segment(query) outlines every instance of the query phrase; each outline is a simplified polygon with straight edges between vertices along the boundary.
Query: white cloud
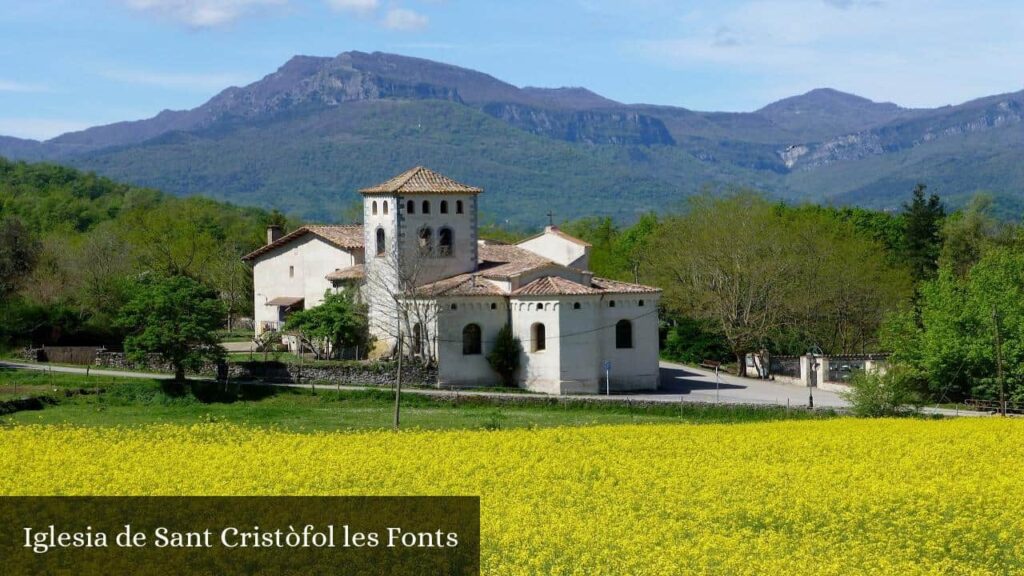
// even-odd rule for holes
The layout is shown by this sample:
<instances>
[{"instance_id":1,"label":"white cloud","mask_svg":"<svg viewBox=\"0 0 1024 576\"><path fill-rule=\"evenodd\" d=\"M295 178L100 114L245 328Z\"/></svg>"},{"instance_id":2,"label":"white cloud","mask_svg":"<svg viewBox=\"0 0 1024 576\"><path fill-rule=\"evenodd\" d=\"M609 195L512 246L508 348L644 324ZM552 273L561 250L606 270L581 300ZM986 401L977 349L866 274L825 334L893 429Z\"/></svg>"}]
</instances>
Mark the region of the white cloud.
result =
<instances>
[{"instance_id":1,"label":"white cloud","mask_svg":"<svg viewBox=\"0 0 1024 576\"><path fill-rule=\"evenodd\" d=\"M410 31L422 29L428 25L429 21L428 17L411 10L399 8L393 8L388 11L382 23L388 29L403 31Z\"/></svg>"},{"instance_id":2,"label":"white cloud","mask_svg":"<svg viewBox=\"0 0 1024 576\"><path fill-rule=\"evenodd\" d=\"M379 0L326 0L327 4L335 10L353 12L363 15L371 13L376 10L379 5Z\"/></svg>"},{"instance_id":3,"label":"white cloud","mask_svg":"<svg viewBox=\"0 0 1024 576\"><path fill-rule=\"evenodd\" d=\"M0 92L13 92L22 93L45 92L49 91L48 87L38 84L32 84L15 81L11 81L0 79Z\"/></svg>"},{"instance_id":4,"label":"white cloud","mask_svg":"<svg viewBox=\"0 0 1024 576\"><path fill-rule=\"evenodd\" d=\"M750 91L742 98L763 103L818 87L831 87L907 106L939 106L1012 89L1019 90L1024 77L1018 54L1024 53L1024 9L1008 15L1006 7L969 5L951 0L906 0L900 3L857 0L747 0L726 11L702 15L698 20L682 23L674 37L634 42L628 49L674 68L743 78Z\"/></svg>"},{"instance_id":5,"label":"white cloud","mask_svg":"<svg viewBox=\"0 0 1024 576\"><path fill-rule=\"evenodd\" d=\"M271 6L285 5L289 0L120 0L133 10L155 14L186 25L193 28L211 28L227 24L258 10Z\"/></svg>"},{"instance_id":6,"label":"white cloud","mask_svg":"<svg viewBox=\"0 0 1024 576\"><path fill-rule=\"evenodd\" d=\"M240 85L252 80L241 74L229 73L182 73L124 69L108 69L98 72L102 77L117 81L132 84L150 85L159 87L203 92L218 91L233 85Z\"/></svg>"},{"instance_id":7,"label":"white cloud","mask_svg":"<svg viewBox=\"0 0 1024 576\"><path fill-rule=\"evenodd\" d=\"M65 119L0 117L0 135L41 140L49 139L67 132L83 130L93 125L92 123Z\"/></svg>"}]
</instances>

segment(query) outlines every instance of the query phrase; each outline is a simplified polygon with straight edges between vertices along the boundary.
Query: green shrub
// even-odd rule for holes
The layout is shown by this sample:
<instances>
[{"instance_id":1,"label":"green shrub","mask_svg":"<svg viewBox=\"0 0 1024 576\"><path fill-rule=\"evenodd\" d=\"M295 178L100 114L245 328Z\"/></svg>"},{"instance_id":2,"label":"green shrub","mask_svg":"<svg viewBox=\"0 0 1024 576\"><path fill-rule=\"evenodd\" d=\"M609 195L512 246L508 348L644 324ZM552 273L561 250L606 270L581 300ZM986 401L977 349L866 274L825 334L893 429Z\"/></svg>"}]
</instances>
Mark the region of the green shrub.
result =
<instances>
[{"instance_id":1,"label":"green shrub","mask_svg":"<svg viewBox=\"0 0 1024 576\"><path fill-rule=\"evenodd\" d=\"M917 412L924 402L915 388L913 380L905 369L898 366L891 366L884 372L858 372L851 381L851 389L841 394L852 406L852 411L855 415L863 417L878 417L898 415Z\"/></svg>"}]
</instances>

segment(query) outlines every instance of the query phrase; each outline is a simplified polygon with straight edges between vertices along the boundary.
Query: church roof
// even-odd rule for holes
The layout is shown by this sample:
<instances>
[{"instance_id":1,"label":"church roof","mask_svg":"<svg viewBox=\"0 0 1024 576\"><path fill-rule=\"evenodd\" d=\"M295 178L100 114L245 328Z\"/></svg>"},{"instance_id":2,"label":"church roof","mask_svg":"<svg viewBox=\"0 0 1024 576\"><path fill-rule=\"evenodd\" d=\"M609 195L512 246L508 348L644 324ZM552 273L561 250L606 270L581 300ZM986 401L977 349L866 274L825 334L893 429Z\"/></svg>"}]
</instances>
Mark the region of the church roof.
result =
<instances>
[{"instance_id":1,"label":"church roof","mask_svg":"<svg viewBox=\"0 0 1024 576\"><path fill-rule=\"evenodd\" d=\"M660 288L644 285L624 282L598 277L594 277L592 280L593 287L598 289L605 293L631 294L638 293L658 293L662 291Z\"/></svg>"},{"instance_id":2,"label":"church roof","mask_svg":"<svg viewBox=\"0 0 1024 576\"><path fill-rule=\"evenodd\" d=\"M360 249L364 248L363 225L307 225L299 228L271 243L267 244L244 256L242 260L251 260L276 248L307 234L314 234L329 243L340 248L350 250Z\"/></svg>"},{"instance_id":3,"label":"church roof","mask_svg":"<svg viewBox=\"0 0 1024 576\"><path fill-rule=\"evenodd\" d=\"M363 264L358 264L342 269L337 269L327 274L325 278L330 281L356 280L365 278L365 270Z\"/></svg>"},{"instance_id":4,"label":"church roof","mask_svg":"<svg viewBox=\"0 0 1024 576\"><path fill-rule=\"evenodd\" d=\"M512 292L512 296L534 296L557 295L583 295L600 294L601 291L572 281L567 279L555 276L546 276L537 279L523 286Z\"/></svg>"},{"instance_id":5,"label":"church roof","mask_svg":"<svg viewBox=\"0 0 1024 576\"><path fill-rule=\"evenodd\" d=\"M380 184L359 190L363 194L475 194L483 192L481 188L465 185L423 166L417 166Z\"/></svg>"},{"instance_id":6,"label":"church roof","mask_svg":"<svg viewBox=\"0 0 1024 576\"><path fill-rule=\"evenodd\" d=\"M500 279L506 279L510 277L543 267L557 264L528 250L512 245L503 244L481 243L478 247L479 273L487 278Z\"/></svg>"},{"instance_id":7,"label":"church roof","mask_svg":"<svg viewBox=\"0 0 1024 576\"><path fill-rule=\"evenodd\" d=\"M562 231L558 226L551 225L545 227L544 231L524 239L516 243L520 245L524 243L544 236L550 234L566 240L572 243L585 247L591 247L592 245L585 241L570 235Z\"/></svg>"},{"instance_id":8,"label":"church roof","mask_svg":"<svg viewBox=\"0 0 1024 576\"><path fill-rule=\"evenodd\" d=\"M417 291L420 295L437 297L442 296L503 296L507 294L500 287L474 273L467 273L434 282L420 287Z\"/></svg>"}]
</instances>

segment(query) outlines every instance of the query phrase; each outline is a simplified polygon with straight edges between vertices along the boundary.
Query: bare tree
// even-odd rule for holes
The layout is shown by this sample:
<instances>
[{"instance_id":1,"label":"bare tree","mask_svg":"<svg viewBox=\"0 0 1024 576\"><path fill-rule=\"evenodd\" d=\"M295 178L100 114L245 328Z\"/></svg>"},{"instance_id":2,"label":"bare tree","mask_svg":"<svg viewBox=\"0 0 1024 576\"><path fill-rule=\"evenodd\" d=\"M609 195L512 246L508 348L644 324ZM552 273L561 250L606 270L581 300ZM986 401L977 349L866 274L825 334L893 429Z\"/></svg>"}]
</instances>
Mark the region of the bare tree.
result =
<instances>
[{"instance_id":1,"label":"bare tree","mask_svg":"<svg viewBox=\"0 0 1024 576\"><path fill-rule=\"evenodd\" d=\"M364 300L370 304L371 313L370 320L371 332L385 337L392 347L390 353L397 361L395 393L394 428L398 429L400 425L400 408L403 363L407 355L428 366L436 363L436 338L435 331L438 315L437 302L421 289L430 277L429 268L432 245L420 242L418 251L412 252L399 249L398 242L393 241L389 250L366 264L366 276Z\"/></svg>"}]
</instances>

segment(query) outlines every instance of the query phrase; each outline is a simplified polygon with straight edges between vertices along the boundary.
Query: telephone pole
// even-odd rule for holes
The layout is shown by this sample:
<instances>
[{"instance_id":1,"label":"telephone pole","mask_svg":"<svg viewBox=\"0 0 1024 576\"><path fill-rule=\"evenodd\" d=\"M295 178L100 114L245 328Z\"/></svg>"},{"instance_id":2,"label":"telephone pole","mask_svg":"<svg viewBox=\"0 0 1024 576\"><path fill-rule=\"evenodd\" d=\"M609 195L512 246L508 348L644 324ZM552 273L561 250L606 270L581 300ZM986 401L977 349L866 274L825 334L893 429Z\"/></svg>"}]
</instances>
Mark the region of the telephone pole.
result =
<instances>
[{"instance_id":1,"label":"telephone pole","mask_svg":"<svg viewBox=\"0 0 1024 576\"><path fill-rule=\"evenodd\" d=\"M999 385L1000 403L1000 413L1004 418L1006 415L1005 384L1003 370L1002 348L1000 318L997 310L993 306L993 315L995 334L995 340L997 371L997 380Z\"/></svg>"}]
</instances>

